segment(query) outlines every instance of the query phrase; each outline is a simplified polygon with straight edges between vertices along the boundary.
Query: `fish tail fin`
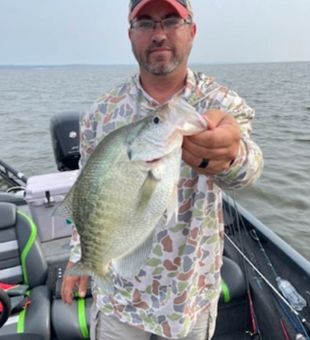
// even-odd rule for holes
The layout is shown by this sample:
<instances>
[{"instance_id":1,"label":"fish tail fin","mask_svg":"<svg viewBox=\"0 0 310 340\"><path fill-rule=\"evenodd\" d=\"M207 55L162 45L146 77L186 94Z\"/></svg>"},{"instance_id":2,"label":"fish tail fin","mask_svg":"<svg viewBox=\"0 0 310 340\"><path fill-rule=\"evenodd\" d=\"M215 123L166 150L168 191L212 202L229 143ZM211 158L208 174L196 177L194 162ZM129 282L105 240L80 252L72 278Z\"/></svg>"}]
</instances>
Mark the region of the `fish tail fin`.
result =
<instances>
[{"instance_id":1,"label":"fish tail fin","mask_svg":"<svg viewBox=\"0 0 310 340\"><path fill-rule=\"evenodd\" d=\"M97 271L92 269L85 265L82 261L77 261L71 268L67 268L65 272L65 275L72 276L91 276L92 278L100 288L101 289L107 294L112 294L114 290L113 287L113 282L112 278L108 275L107 274L108 270L107 266L103 268L101 272L97 272Z\"/></svg>"}]
</instances>

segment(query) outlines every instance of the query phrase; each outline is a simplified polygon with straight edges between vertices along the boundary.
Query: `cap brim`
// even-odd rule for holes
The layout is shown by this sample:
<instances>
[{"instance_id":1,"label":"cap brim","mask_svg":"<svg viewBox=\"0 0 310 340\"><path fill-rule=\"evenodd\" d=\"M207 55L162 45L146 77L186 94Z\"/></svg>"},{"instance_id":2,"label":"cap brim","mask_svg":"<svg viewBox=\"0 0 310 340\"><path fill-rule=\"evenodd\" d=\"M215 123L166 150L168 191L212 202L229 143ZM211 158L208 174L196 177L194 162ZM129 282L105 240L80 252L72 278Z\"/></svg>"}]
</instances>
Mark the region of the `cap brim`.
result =
<instances>
[{"instance_id":1,"label":"cap brim","mask_svg":"<svg viewBox=\"0 0 310 340\"><path fill-rule=\"evenodd\" d=\"M176 8L175 9L178 13L183 19L187 19L189 14L189 13L186 7L185 7L176 1L174 0L161 0L169 3L172 7ZM159 1L157 0L142 0L133 10L133 11L129 13L129 21L133 20L133 19L139 15L139 13L145 6L153 1Z\"/></svg>"}]
</instances>

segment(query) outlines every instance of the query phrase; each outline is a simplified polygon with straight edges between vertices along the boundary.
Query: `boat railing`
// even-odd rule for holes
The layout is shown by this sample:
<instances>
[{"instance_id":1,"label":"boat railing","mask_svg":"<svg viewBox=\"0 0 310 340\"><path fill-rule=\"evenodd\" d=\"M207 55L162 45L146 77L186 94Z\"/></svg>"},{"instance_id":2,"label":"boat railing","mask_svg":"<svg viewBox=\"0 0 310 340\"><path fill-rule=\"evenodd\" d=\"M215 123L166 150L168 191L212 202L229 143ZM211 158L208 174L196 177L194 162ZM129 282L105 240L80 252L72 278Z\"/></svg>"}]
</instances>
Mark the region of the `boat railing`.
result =
<instances>
[{"instance_id":1,"label":"boat railing","mask_svg":"<svg viewBox=\"0 0 310 340\"><path fill-rule=\"evenodd\" d=\"M251 213L244 208L239 204L228 194L224 194L223 198L226 203L234 208L242 218L255 228L262 238L267 240L276 247L273 247L283 254L285 258L290 260L297 267L309 277L310 275L310 262L302 255L280 237L273 231L264 224Z\"/></svg>"},{"instance_id":2,"label":"boat railing","mask_svg":"<svg viewBox=\"0 0 310 340\"><path fill-rule=\"evenodd\" d=\"M0 178L10 187L23 187L26 185L27 181L27 177L22 173L18 171L4 161L0 159Z\"/></svg>"}]
</instances>

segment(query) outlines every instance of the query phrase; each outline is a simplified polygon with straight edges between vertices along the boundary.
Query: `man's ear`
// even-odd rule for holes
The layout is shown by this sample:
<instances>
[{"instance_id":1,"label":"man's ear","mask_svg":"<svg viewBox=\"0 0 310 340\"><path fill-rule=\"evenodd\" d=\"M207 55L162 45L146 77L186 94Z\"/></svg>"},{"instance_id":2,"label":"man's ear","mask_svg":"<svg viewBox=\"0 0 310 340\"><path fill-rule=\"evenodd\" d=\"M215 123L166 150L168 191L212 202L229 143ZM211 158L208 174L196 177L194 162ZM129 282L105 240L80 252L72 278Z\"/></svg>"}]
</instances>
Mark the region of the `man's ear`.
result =
<instances>
[{"instance_id":1,"label":"man's ear","mask_svg":"<svg viewBox=\"0 0 310 340\"><path fill-rule=\"evenodd\" d=\"M194 38L197 32L197 28L196 23L192 23L191 28L192 39L193 38Z\"/></svg>"}]
</instances>

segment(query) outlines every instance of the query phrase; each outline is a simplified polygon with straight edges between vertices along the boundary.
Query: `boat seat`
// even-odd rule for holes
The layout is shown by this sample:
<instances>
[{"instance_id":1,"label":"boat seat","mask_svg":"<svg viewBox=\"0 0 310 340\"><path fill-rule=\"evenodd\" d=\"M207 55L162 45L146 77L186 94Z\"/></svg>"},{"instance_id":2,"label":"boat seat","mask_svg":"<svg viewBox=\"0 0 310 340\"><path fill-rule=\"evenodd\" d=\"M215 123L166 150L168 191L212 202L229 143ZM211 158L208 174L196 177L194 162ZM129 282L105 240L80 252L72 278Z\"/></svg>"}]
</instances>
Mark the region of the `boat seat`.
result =
<instances>
[{"instance_id":1,"label":"boat seat","mask_svg":"<svg viewBox=\"0 0 310 340\"><path fill-rule=\"evenodd\" d=\"M13 203L18 206L23 205L27 204L26 203L25 199L21 196L17 194L10 193L4 192L0 192L0 202L8 202Z\"/></svg>"},{"instance_id":2,"label":"boat seat","mask_svg":"<svg viewBox=\"0 0 310 340\"><path fill-rule=\"evenodd\" d=\"M229 258L223 255L223 264L221 270L222 281L221 286L221 294L219 304L225 304L229 303L234 300L239 299L244 297L246 292L246 284L244 275L241 269L238 264Z\"/></svg>"},{"instance_id":3,"label":"boat seat","mask_svg":"<svg viewBox=\"0 0 310 340\"><path fill-rule=\"evenodd\" d=\"M89 339L90 314L90 310L92 302L92 298L89 293L85 298L75 298L71 304L65 304L60 298L55 298L52 304L52 309L51 316L52 320L53 332L58 340L64 340L62 339L70 340Z\"/></svg>"},{"instance_id":4,"label":"boat seat","mask_svg":"<svg viewBox=\"0 0 310 340\"><path fill-rule=\"evenodd\" d=\"M89 296L85 299L79 298L75 299L72 305L64 304L60 298L56 298L53 302L52 307L52 323L57 339L75 340L89 338L89 329L90 319L89 321L90 307L93 299ZM220 304L227 304L245 296L246 288L244 276L240 268L237 263L227 257L223 256L223 265L221 269L222 281L222 290L220 300Z\"/></svg>"},{"instance_id":5,"label":"boat seat","mask_svg":"<svg viewBox=\"0 0 310 340\"><path fill-rule=\"evenodd\" d=\"M43 255L37 236L37 229L31 218L17 208L15 204L6 202L0 202L0 282L5 286L13 285L25 288L24 292L20 293L15 290L14 294L23 299L27 300L27 304L23 307L16 309L16 312L11 312L8 319L0 330L0 339L36 339L49 340L51 336L50 317L50 306L51 304L50 291L45 284L47 276L47 264ZM10 289L6 292L13 294Z\"/></svg>"}]
</instances>

